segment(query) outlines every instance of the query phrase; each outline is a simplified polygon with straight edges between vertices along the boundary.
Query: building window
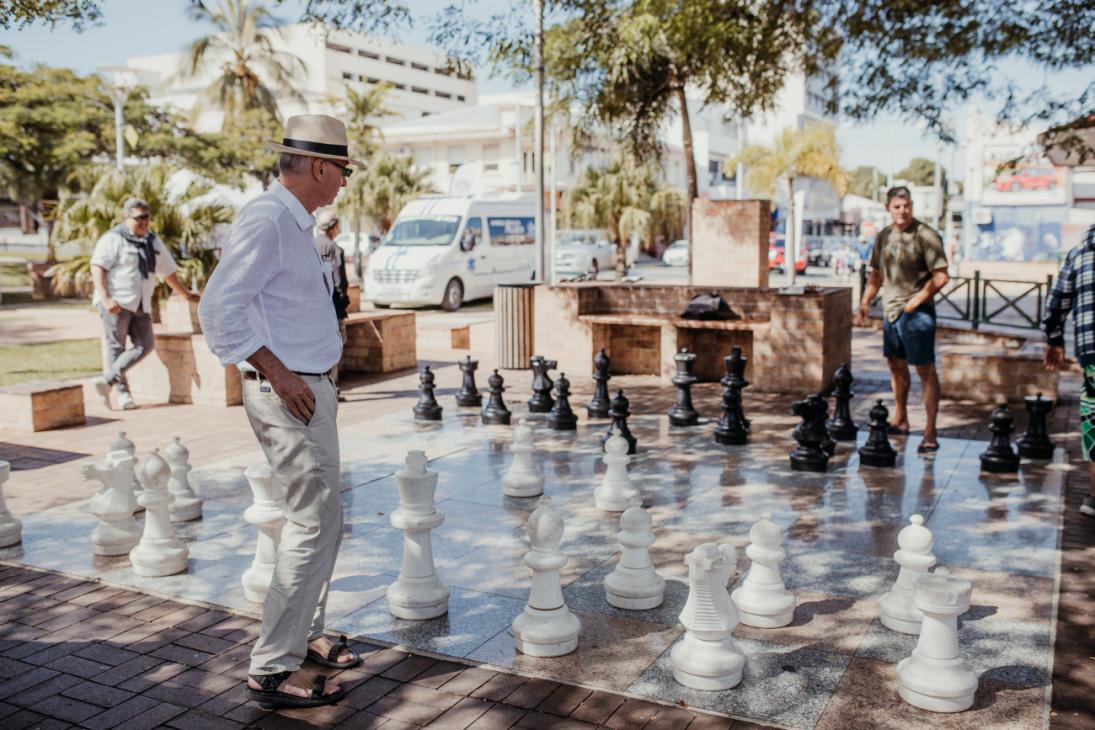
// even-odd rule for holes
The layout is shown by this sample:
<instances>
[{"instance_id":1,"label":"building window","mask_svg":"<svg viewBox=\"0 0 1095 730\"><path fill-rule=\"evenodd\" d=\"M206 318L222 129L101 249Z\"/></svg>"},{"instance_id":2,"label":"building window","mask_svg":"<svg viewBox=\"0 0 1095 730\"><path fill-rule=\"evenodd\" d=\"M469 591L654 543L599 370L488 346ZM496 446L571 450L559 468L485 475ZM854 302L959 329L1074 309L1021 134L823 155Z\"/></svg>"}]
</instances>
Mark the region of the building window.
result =
<instances>
[{"instance_id":1,"label":"building window","mask_svg":"<svg viewBox=\"0 0 1095 730\"><path fill-rule=\"evenodd\" d=\"M412 61L411 67L416 70L425 71L429 72L429 67L425 65L413 62Z\"/></svg>"},{"instance_id":2,"label":"building window","mask_svg":"<svg viewBox=\"0 0 1095 730\"><path fill-rule=\"evenodd\" d=\"M465 96L461 95L457 95L457 97L456 97L459 102L464 102L466 101Z\"/></svg>"},{"instance_id":3,"label":"building window","mask_svg":"<svg viewBox=\"0 0 1095 730\"><path fill-rule=\"evenodd\" d=\"M452 94L438 90L434 92L437 97L441 98L450 99L452 98Z\"/></svg>"},{"instance_id":4,"label":"building window","mask_svg":"<svg viewBox=\"0 0 1095 730\"><path fill-rule=\"evenodd\" d=\"M352 81L354 78L354 74L349 72L343 71L341 75L343 80L348 80Z\"/></svg>"},{"instance_id":5,"label":"building window","mask_svg":"<svg viewBox=\"0 0 1095 730\"><path fill-rule=\"evenodd\" d=\"M348 47L343 46L327 42L326 47L328 49L337 52L351 54L353 50Z\"/></svg>"},{"instance_id":6,"label":"building window","mask_svg":"<svg viewBox=\"0 0 1095 730\"><path fill-rule=\"evenodd\" d=\"M375 60L379 60L380 58L379 54L364 50L358 50L358 55L365 58Z\"/></svg>"},{"instance_id":7,"label":"building window","mask_svg":"<svg viewBox=\"0 0 1095 730\"><path fill-rule=\"evenodd\" d=\"M530 151L524 151L523 153L522 168L525 173L531 173L535 171L535 153Z\"/></svg>"},{"instance_id":8,"label":"building window","mask_svg":"<svg viewBox=\"0 0 1095 730\"><path fill-rule=\"evenodd\" d=\"M450 166L463 164L465 160L464 155L465 154L463 145L451 145L447 147L446 156L447 162Z\"/></svg>"},{"instance_id":9,"label":"building window","mask_svg":"<svg viewBox=\"0 0 1095 730\"><path fill-rule=\"evenodd\" d=\"M405 66L406 62L404 60L392 57L385 57L385 61L390 64L401 66Z\"/></svg>"},{"instance_id":10,"label":"building window","mask_svg":"<svg viewBox=\"0 0 1095 730\"><path fill-rule=\"evenodd\" d=\"M415 93L427 95L430 93L428 89L422 87L412 86L411 89L412 92Z\"/></svg>"},{"instance_id":11,"label":"building window","mask_svg":"<svg viewBox=\"0 0 1095 730\"><path fill-rule=\"evenodd\" d=\"M382 82L378 79L374 77L368 77L366 80L368 84L376 85Z\"/></svg>"},{"instance_id":12,"label":"building window","mask_svg":"<svg viewBox=\"0 0 1095 730\"><path fill-rule=\"evenodd\" d=\"M492 144L483 146L483 168L485 172L494 172L499 170L500 145L496 144Z\"/></svg>"},{"instance_id":13,"label":"building window","mask_svg":"<svg viewBox=\"0 0 1095 730\"><path fill-rule=\"evenodd\" d=\"M405 84L397 83L393 83L394 88L400 90L406 90L406 86Z\"/></svg>"}]
</instances>

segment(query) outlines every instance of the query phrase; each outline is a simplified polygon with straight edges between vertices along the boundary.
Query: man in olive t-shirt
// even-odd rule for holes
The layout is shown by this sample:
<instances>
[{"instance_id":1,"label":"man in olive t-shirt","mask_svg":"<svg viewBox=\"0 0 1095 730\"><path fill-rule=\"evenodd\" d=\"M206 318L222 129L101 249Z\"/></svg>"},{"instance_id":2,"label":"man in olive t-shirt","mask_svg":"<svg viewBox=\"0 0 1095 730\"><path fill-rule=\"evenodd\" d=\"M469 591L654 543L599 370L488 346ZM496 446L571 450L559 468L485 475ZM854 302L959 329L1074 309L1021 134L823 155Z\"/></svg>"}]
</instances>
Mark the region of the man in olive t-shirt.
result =
<instances>
[{"instance_id":1,"label":"man in olive t-shirt","mask_svg":"<svg viewBox=\"0 0 1095 730\"><path fill-rule=\"evenodd\" d=\"M941 237L934 229L913 217L911 194L907 187L894 187L887 192L887 208L893 219L893 224L885 228L877 235L870 259L871 273L859 307L857 324L866 326L870 304L881 287L884 301L883 334L883 353L890 367L896 406L890 426L891 433L908 434L907 402L911 382L909 364L916 368L923 387L926 422L918 453L930 453L938 450L936 426L940 393L934 350L936 319L933 296L948 283L947 260Z\"/></svg>"}]
</instances>

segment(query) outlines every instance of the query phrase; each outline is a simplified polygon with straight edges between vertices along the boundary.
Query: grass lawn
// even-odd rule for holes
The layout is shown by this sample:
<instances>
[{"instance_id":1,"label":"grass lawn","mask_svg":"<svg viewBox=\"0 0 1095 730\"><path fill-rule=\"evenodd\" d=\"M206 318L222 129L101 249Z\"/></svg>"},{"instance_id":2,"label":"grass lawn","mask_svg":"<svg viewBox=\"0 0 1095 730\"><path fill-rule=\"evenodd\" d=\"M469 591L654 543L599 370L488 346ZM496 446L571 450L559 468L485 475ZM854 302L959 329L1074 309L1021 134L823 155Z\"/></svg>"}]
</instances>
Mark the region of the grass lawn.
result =
<instances>
[{"instance_id":1,"label":"grass lawn","mask_svg":"<svg viewBox=\"0 0 1095 730\"><path fill-rule=\"evenodd\" d=\"M0 386L27 381L86 377L101 372L102 364L100 339L83 339L49 343L0 347Z\"/></svg>"}]
</instances>

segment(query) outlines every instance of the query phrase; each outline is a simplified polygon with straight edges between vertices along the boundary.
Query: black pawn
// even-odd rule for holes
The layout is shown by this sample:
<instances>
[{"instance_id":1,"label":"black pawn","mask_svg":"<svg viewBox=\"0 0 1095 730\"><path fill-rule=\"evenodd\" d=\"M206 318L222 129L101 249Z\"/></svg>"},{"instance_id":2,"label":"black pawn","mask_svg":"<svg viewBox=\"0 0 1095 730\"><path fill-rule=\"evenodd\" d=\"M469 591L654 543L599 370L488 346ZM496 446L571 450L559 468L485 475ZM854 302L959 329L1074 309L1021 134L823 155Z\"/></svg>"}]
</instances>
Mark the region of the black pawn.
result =
<instances>
[{"instance_id":1,"label":"black pawn","mask_svg":"<svg viewBox=\"0 0 1095 730\"><path fill-rule=\"evenodd\" d=\"M722 415L714 431L714 438L717 443L725 445L742 445L748 442L749 433L741 419L740 413L741 409L740 402L741 398L740 389L733 387L724 388L722 399Z\"/></svg>"},{"instance_id":2,"label":"black pawn","mask_svg":"<svg viewBox=\"0 0 1095 730\"><path fill-rule=\"evenodd\" d=\"M554 401L551 395L553 382L548 375L548 370L556 368L557 362L553 360L548 360L538 355L530 357L530 366L533 372L533 380L532 385L533 395L528 401L528 409L530 413L549 413L554 405Z\"/></svg>"},{"instance_id":3,"label":"black pawn","mask_svg":"<svg viewBox=\"0 0 1095 730\"><path fill-rule=\"evenodd\" d=\"M827 408L824 400L816 393L792 405L792 413L800 417L802 422L794 429L793 436L799 445L790 454L791 469L797 471L825 472L827 468L829 456L822 448L822 444L826 437L824 425L824 413Z\"/></svg>"},{"instance_id":4,"label":"black pawn","mask_svg":"<svg viewBox=\"0 0 1095 730\"><path fill-rule=\"evenodd\" d=\"M982 471L998 473L1015 473L1019 467L1020 457L1012 448L1009 440L1014 428L1014 419L1007 405L1003 402L992 412L989 430L993 433L989 446L980 456Z\"/></svg>"},{"instance_id":5,"label":"black pawn","mask_svg":"<svg viewBox=\"0 0 1095 730\"><path fill-rule=\"evenodd\" d=\"M479 362L466 355L466 359L457 363L463 375L461 390L455 396L456 404L461 407L480 407L482 403L482 395L477 389L475 381L475 373Z\"/></svg>"},{"instance_id":6,"label":"black pawn","mask_svg":"<svg viewBox=\"0 0 1095 730\"><path fill-rule=\"evenodd\" d=\"M426 365L420 373L420 382L419 389L421 394L418 401L413 410L415 420L424 421L437 421L442 419L442 408L438 403L433 392L435 388L435 374Z\"/></svg>"},{"instance_id":7,"label":"black pawn","mask_svg":"<svg viewBox=\"0 0 1095 730\"><path fill-rule=\"evenodd\" d=\"M569 380L565 377L565 373L561 373L555 384L555 404L546 419L548 426L555 430L576 430L577 418L569 405L570 387Z\"/></svg>"},{"instance_id":8,"label":"black pawn","mask_svg":"<svg viewBox=\"0 0 1095 730\"><path fill-rule=\"evenodd\" d=\"M1038 392L1037 396L1028 396L1024 399L1026 409L1028 413L1028 428L1025 434L1016 444L1020 457L1038 460L1047 460L1052 459L1055 446L1048 436L1047 429L1047 417L1055 403L1051 400L1043 399L1042 394Z\"/></svg>"},{"instance_id":9,"label":"black pawn","mask_svg":"<svg viewBox=\"0 0 1095 730\"><path fill-rule=\"evenodd\" d=\"M676 400L668 415L671 425L681 427L693 426L697 424L700 416L693 406L691 395L691 387L698 380L693 373L696 357L695 353L690 353L685 349L674 356L676 372L671 381L677 388Z\"/></svg>"},{"instance_id":10,"label":"black pawn","mask_svg":"<svg viewBox=\"0 0 1095 730\"><path fill-rule=\"evenodd\" d=\"M751 422L744 414L741 395L744 388L751 384L743 375L749 359L742 356L742 351L740 347L732 347L730 356L724 358L724 363L726 374L720 382L724 388L735 388L739 394L738 403L738 418L748 432L751 427Z\"/></svg>"},{"instance_id":11,"label":"black pawn","mask_svg":"<svg viewBox=\"0 0 1095 730\"><path fill-rule=\"evenodd\" d=\"M607 383L611 376L609 372L610 366L610 358L602 347L593 360L594 370L592 376L595 382L594 394L587 405L587 417L592 418L609 418L610 401Z\"/></svg>"},{"instance_id":12,"label":"black pawn","mask_svg":"<svg viewBox=\"0 0 1095 730\"><path fill-rule=\"evenodd\" d=\"M858 427L851 417L850 408L850 402L854 394L851 389L854 378L846 362L835 371L833 393L836 403L834 416L828 423L828 429L832 438L838 441L856 441Z\"/></svg>"},{"instance_id":13,"label":"black pawn","mask_svg":"<svg viewBox=\"0 0 1095 730\"><path fill-rule=\"evenodd\" d=\"M616 396L611 400L609 414L613 421L602 441L602 446L614 432L618 432L629 444L628 454L635 455L637 448L637 440L628 428L627 419L630 415L629 406L629 401L624 395L622 390L618 390Z\"/></svg>"},{"instance_id":14,"label":"black pawn","mask_svg":"<svg viewBox=\"0 0 1095 730\"><path fill-rule=\"evenodd\" d=\"M883 405L883 401L879 399L869 412L869 433L866 443L859 449L860 463L867 466L888 468L895 466L897 453L890 443L887 436L889 412L887 408Z\"/></svg>"},{"instance_id":15,"label":"black pawn","mask_svg":"<svg viewBox=\"0 0 1095 730\"><path fill-rule=\"evenodd\" d=\"M502 397L504 390L503 379L496 368L488 379L489 398L482 411L481 418L483 423L487 425L510 425L511 413L506 406Z\"/></svg>"}]
</instances>

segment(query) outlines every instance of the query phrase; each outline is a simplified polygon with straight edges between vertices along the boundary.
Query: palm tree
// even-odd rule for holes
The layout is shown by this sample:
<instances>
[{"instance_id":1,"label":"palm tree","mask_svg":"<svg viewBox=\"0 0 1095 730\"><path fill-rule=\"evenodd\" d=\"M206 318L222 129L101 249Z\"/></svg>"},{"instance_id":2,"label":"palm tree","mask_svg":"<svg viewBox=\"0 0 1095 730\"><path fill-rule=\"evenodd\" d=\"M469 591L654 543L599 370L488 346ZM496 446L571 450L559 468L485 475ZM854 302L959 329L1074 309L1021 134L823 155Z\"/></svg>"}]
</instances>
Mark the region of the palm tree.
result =
<instances>
[{"instance_id":1,"label":"palm tree","mask_svg":"<svg viewBox=\"0 0 1095 730\"><path fill-rule=\"evenodd\" d=\"M804 130L786 129L779 134L771 147L750 145L724 162L724 170L731 175L740 162L748 168L748 185L766 196L774 194L778 185L783 184L787 198L787 232L784 258L789 262L789 286L794 286L796 273L795 268L799 247L797 228L794 223L794 204L793 199L795 179L803 177L813 178L830 183L842 197L849 186L849 177L839 164L839 149L833 128L827 125L815 125Z\"/></svg>"},{"instance_id":2,"label":"palm tree","mask_svg":"<svg viewBox=\"0 0 1095 730\"><path fill-rule=\"evenodd\" d=\"M346 111L345 118L352 156L362 160L373 152L375 139L380 135L380 129L375 124L376 119L395 115L395 112L384 106L384 98L391 87L385 82L363 91L359 91L350 86L346 87L344 102Z\"/></svg>"},{"instance_id":3,"label":"palm tree","mask_svg":"<svg viewBox=\"0 0 1095 730\"><path fill-rule=\"evenodd\" d=\"M352 176L336 202L336 210L347 215L359 213L372 220L383 236L389 230L402 207L412 198L434 191L427 181L430 173L415 168L413 158L382 151L375 153L365 161L367 165Z\"/></svg>"}]
</instances>

